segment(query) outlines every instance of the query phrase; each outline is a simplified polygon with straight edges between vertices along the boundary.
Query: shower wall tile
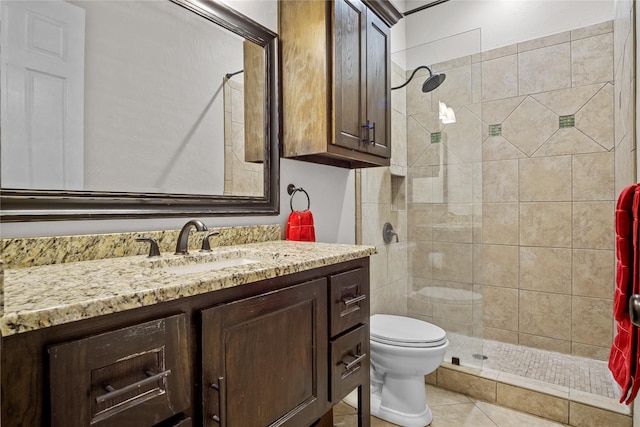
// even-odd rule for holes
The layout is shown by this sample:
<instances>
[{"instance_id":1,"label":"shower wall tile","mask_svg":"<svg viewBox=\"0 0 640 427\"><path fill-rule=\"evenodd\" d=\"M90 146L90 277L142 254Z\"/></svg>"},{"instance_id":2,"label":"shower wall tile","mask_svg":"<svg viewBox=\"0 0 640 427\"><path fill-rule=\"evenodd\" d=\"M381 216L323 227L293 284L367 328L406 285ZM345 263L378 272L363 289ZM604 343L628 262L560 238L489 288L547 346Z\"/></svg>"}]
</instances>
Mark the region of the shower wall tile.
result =
<instances>
[{"instance_id":1,"label":"shower wall tile","mask_svg":"<svg viewBox=\"0 0 640 427\"><path fill-rule=\"evenodd\" d=\"M482 242L486 244L496 244L517 245L519 242L519 221L518 217L519 207L517 203L486 203L483 207L482 236Z\"/></svg>"},{"instance_id":2,"label":"shower wall tile","mask_svg":"<svg viewBox=\"0 0 640 427\"><path fill-rule=\"evenodd\" d=\"M572 295L576 296L595 297L610 299L612 298L615 284L615 254L613 250L600 250L574 249L572 261L572 282L573 284Z\"/></svg>"},{"instance_id":3,"label":"shower wall tile","mask_svg":"<svg viewBox=\"0 0 640 427\"><path fill-rule=\"evenodd\" d=\"M569 341L571 338L571 324L567 318L567 313L571 313L571 296L545 292L537 292L520 290L519 297L519 328L520 332L527 334Z\"/></svg>"},{"instance_id":4,"label":"shower wall tile","mask_svg":"<svg viewBox=\"0 0 640 427\"><path fill-rule=\"evenodd\" d=\"M612 172L614 169L615 154L612 152L599 153L576 155L572 157L572 167L573 175L572 180L573 196L573 200L585 201L588 200L614 200L614 175Z\"/></svg>"},{"instance_id":5,"label":"shower wall tile","mask_svg":"<svg viewBox=\"0 0 640 427\"><path fill-rule=\"evenodd\" d=\"M388 284L387 279L387 260L388 256L386 246L377 246L377 253L370 257L370 286L371 290L379 289Z\"/></svg>"},{"instance_id":6,"label":"shower wall tile","mask_svg":"<svg viewBox=\"0 0 640 427\"><path fill-rule=\"evenodd\" d=\"M574 342L572 344L571 354L578 356L583 357L604 361L608 361L611 349L610 345L604 347L602 346L596 346Z\"/></svg>"},{"instance_id":7,"label":"shower wall tile","mask_svg":"<svg viewBox=\"0 0 640 427\"><path fill-rule=\"evenodd\" d=\"M481 53L481 58L483 62L490 61L499 58L516 54L517 52L517 45L509 45L507 46L501 47L486 51Z\"/></svg>"},{"instance_id":8,"label":"shower wall tile","mask_svg":"<svg viewBox=\"0 0 640 427\"><path fill-rule=\"evenodd\" d=\"M408 235L412 241L425 241L430 242L432 239L433 209L435 205L423 203L413 203L408 205Z\"/></svg>"},{"instance_id":9,"label":"shower wall tile","mask_svg":"<svg viewBox=\"0 0 640 427\"><path fill-rule=\"evenodd\" d=\"M508 98L485 102L482 103L482 118L485 123L490 124L502 124L508 116L524 101L525 97L518 97Z\"/></svg>"},{"instance_id":10,"label":"shower wall tile","mask_svg":"<svg viewBox=\"0 0 640 427\"><path fill-rule=\"evenodd\" d=\"M523 52L518 54L518 95L524 95L571 87L571 47L570 43L563 43L561 44Z\"/></svg>"},{"instance_id":11,"label":"shower wall tile","mask_svg":"<svg viewBox=\"0 0 640 427\"><path fill-rule=\"evenodd\" d=\"M573 202L573 247L577 249L613 249L615 241L614 231L614 207L615 205L613 201L604 201L600 202Z\"/></svg>"},{"instance_id":12,"label":"shower wall tile","mask_svg":"<svg viewBox=\"0 0 640 427\"><path fill-rule=\"evenodd\" d=\"M572 30L571 33L571 40L577 40L609 33L613 33L614 28L613 26L614 22L611 20L593 25Z\"/></svg>"},{"instance_id":13,"label":"shower wall tile","mask_svg":"<svg viewBox=\"0 0 640 427\"><path fill-rule=\"evenodd\" d=\"M388 256L387 261L387 282L394 283L402 280L406 280L408 268L407 249L408 247L406 241L406 233L401 233L400 228L396 231L404 239L399 243L394 243L387 245Z\"/></svg>"},{"instance_id":14,"label":"shower wall tile","mask_svg":"<svg viewBox=\"0 0 640 427\"><path fill-rule=\"evenodd\" d=\"M391 119L392 130L391 163L392 167L397 166L401 168L405 172L401 175L406 175L407 161L407 126L406 115L394 110L392 113L392 121Z\"/></svg>"},{"instance_id":15,"label":"shower wall tile","mask_svg":"<svg viewBox=\"0 0 640 427\"><path fill-rule=\"evenodd\" d=\"M606 149L608 150L614 147L614 124L611 118L614 114L613 99L613 85L608 83L601 88L576 114L575 118L576 122L575 125L577 129L584 133Z\"/></svg>"},{"instance_id":16,"label":"shower wall tile","mask_svg":"<svg viewBox=\"0 0 640 427\"><path fill-rule=\"evenodd\" d=\"M569 31L527 41L517 44L517 49L519 53L537 49L552 46L571 41L571 35Z\"/></svg>"},{"instance_id":17,"label":"shower wall tile","mask_svg":"<svg viewBox=\"0 0 640 427\"><path fill-rule=\"evenodd\" d=\"M605 299L578 297L572 297L571 317L572 319L571 335L572 341L587 344L601 346L610 346L612 341L611 314L613 311L613 303L611 299Z\"/></svg>"},{"instance_id":18,"label":"shower wall tile","mask_svg":"<svg viewBox=\"0 0 640 427\"><path fill-rule=\"evenodd\" d=\"M528 156L532 155L559 128L558 116L550 110L531 97L527 97L502 124L502 135L524 153Z\"/></svg>"},{"instance_id":19,"label":"shower wall tile","mask_svg":"<svg viewBox=\"0 0 640 427\"><path fill-rule=\"evenodd\" d=\"M615 194L618 195L627 186L636 182L636 164L635 160L636 156L636 151L631 146L633 135L631 134L627 134L618 145L615 150Z\"/></svg>"},{"instance_id":20,"label":"shower wall tile","mask_svg":"<svg viewBox=\"0 0 640 427\"><path fill-rule=\"evenodd\" d=\"M434 262L437 261L435 255L430 255L433 251L433 242L421 242L413 242L410 247L409 262L411 278L429 279L433 277L432 271Z\"/></svg>"},{"instance_id":21,"label":"shower wall tile","mask_svg":"<svg viewBox=\"0 0 640 427\"><path fill-rule=\"evenodd\" d=\"M604 34L573 41L571 43L571 69L573 86L585 85L600 82L613 80L613 33L609 32Z\"/></svg>"},{"instance_id":22,"label":"shower wall tile","mask_svg":"<svg viewBox=\"0 0 640 427\"><path fill-rule=\"evenodd\" d=\"M576 114L605 84L599 83L598 84L588 85L539 93L532 96L543 105L558 115L567 115Z\"/></svg>"},{"instance_id":23,"label":"shower wall tile","mask_svg":"<svg viewBox=\"0 0 640 427\"><path fill-rule=\"evenodd\" d=\"M518 96L518 59L517 55L511 55L489 60L483 60L482 65L482 100L487 101Z\"/></svg>"},{"instance_id":24,"label":"shower wall tile","mask_svg":"<svg viewBox=\"0 0 640 427\"><path fill-rule=\"evenodd\" d=\"M488 286L484 286L483 291L483 303L484 319L483 326L504 330L517 331L519 319L518 310L519 298L518 289Z\"/></svg>"},{"instance_id":25,"label":"shower wall tile","mask_svg":"<svg viewBox=\"0 0 640 427\"><path fill-rule=\"evenodd\" d=\"M460 160L466 162L478 161L481 160L481 151L477 150L481 147L482 141L482 123L480 119L467 108L465 107L456 112L456 123L446 125L443 131L443 138L445 146ZM451 164L453 160L449 159L447 163Z\"/></svg>"},{"instance_id":26,"label":"shower wall tile","mask_svg":"<svg viewBox=\"0 0 640 427\"><path fill-rule=\"evenodd\" d=\"M558 130L534 153L533 157L543 157L561 155L577 154L595 152L603 152L607 150L587 136L575 128L564 128Z\"/></svg>"},{"instance_id":27,"label":"shower wall tile","mask_svg":"<svg viewBox=\"0 0 640 427\"><path fill-rule=\"evenodd\" d=\"M567 354L571 354L571 342L567 340L556 339L538 335L534 335L523 333L519 333L519 344L530 347ZM565 316L564 322L569 323L568 317Z\"/></svg>"},{"instance_id":28,"label":"shower wall tile","mask_svg":"<svg viewBox=\"0 0 640 427\"><path fill-rule=\"evenodd\" d=\"M447 203L472 203L472 164L468 163L461 163L459 164L452 164L444 166L446 176L445 199Z\"/></svg>"},{"instance_id":29,"label":"shower wall tile","mask_svg":"<svg viewBox=\"0 0 640 427\"><path fill-rule=\"evenodd\" d=\"M449 242L456 243L473 243L472 226L472 204L447 204L437 204L433 206L433 226L432 231L433 241Z\"/></svg>"},{"instance_id":30,"label":"shower wall tile","mask_svg":"<svg viewBox=\"0 0 640 427\"><path fill-rule=\"evenodd\" d=\"M561 248L537 247L520 247L519 254L519 279L520 289L544 292L548 292L571 295L571 259L572 254L571 249Z\"/></svg>"},{"instance_id":31,"label":"shower wall tile","mask_svg":"<svg viewBox=\"0 0 640 427\"><path fill-rule=\"evenodd\" d=\"M447 243L441 242L433 242L433 255L430 259L432 266L432 277L435 279L469 283L473 283L472 245L468 244Z\"/></svg>"},{"instance_id":32,"label":"shower wall tile","mask_svg":"<svg viewBox=\"0 0 640 427\"><path fill-rule=\"evenodd\" d=\"M370 310L371 314L392 314L405 316L407 313L407 302L406 281L399 283L393 283L371 291L371 297Z\"/></svg>"},{"instance_id":33,"label":"shower wall tile","mask_svg":"<svg viewBox=\"0 0 640 427\"><path fill-rule=\"evenodd\" d=\"M496 136L494 137L490 137L485 140L483 144L483 161L501 160L522 158L527 156L525 154L502 136Z\"/></svg>"},{"instance_id":34,"label":"shower wall tile","mask_svg":"<svg viewBox=\"0 0 640 427\"><path fill-rule=\"evenodd\" d=\"M557 156L553 157L546 157L523 159L519 159L519 191L520 201L524 202L533 201L571 201L571 156Z\"/></svg>"},{"instance_id":35,"label":"shower wall tile","mask_svg":"<svg viewBox=\"0 0 640 427\"><path fill-rule=\"evenodd\" d=\"M482 200L487 203L496 202L516 202L519 200L518 185L518 160L514 159L513 160L491 161L485 161L482 165Z\"/></svg>"},{"instance_id":36,"label":"shower wall tile","mask_svg":"<svg viewBox=\"0 0 640 427\"><path fill-rule=\"evenodd\" d=\"M483 332L483 338L489 340L497 341L505 343L514 344L518 344L518 332L511 330L507 330L485 326Z\"/></svg>"},{"instance_id":37,"label":"shower wall tile","mask_svg":"<svg viewBox=\"0 0 640 427\"><path fill-rule=\"evenodd\" d=\"M364 185L362 196L362 202L375 204L386 203L390 203L391 199L391 184L389 168L369 168L362 170L362 182Z\"/></svg>"},{"instance_id":38,"label":"shower wall tile","mask_svg":"<svg viewBox=\"0 0 640 427\"><path fill-rule=\"evenodd\" d=\"M569 202L537 202L535 203L521 203L519 212L520 216L520 238L519 243L524 246L538 246L561 247L570 248L572 235L572 204Z\"/></svg>"},{"instance_id":39,"label":"shower wall tile","mask_svg":"<svg viewBox=\"0 0 640 427\"><path fill-rule=\"evenodd\" d=\"M449 107L453 107L455 111L462 106L473 103L472 96L472 71L469 60L469 64L446 70L446 76L447 80L456 82L455 86L443 84L438 89L438 96L432 96L432 111L438 111L440 100L445 101Z\"/></svg>"},{"instance_id":40,"label":"shower wall tile","mask_svg":"<svg viewBox=\"0 0 640 427\"><path fill-rule=\"evenodd\" d=\"M397 111L406 116L407 106L406 97L407 99L406 88L398 89L391 92L391 106L394 111ZM401 67L392 61L391 66L391 86L394 87L402 85L406 80L405 74Z\"/></svg>"},{"instance_id":41,"label":"shower wall tile","mask_svg":"<svg viewBox=\"0 0 640 427\"><path fill-rule=\"evenodd\" d=\"M519 247L506 245L482 245L481 250L481 254L475 256L473 261L479 260L476 270L479 276L477 282L487 285L514 288L518 288L519 256Z\"/></svg>"}]
</instances>

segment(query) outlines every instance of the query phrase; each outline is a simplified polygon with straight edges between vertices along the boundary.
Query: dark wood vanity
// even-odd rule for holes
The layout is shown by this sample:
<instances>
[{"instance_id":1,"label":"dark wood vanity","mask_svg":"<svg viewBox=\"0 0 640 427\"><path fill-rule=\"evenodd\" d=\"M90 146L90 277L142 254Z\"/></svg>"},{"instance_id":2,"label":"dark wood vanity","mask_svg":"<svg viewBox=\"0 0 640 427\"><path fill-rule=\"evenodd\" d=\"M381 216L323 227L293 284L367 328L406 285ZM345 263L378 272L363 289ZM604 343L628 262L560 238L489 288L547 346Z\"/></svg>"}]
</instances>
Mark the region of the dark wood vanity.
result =
<instances>
[{"instance_id":1,"label":"dark wood vanity","mask_svg":"<svg viewBox=\"0 0 640 427\"><path fill-rule=\"evenodd\" d=\"M289 426L332 426L332 407L356 387L359 391L359 426L369 426L369 258L365 257L313 269L139 308L11 335L2 339L2 424L9 426L213 426L242 427Z\"/></svg>"}]
</instances>

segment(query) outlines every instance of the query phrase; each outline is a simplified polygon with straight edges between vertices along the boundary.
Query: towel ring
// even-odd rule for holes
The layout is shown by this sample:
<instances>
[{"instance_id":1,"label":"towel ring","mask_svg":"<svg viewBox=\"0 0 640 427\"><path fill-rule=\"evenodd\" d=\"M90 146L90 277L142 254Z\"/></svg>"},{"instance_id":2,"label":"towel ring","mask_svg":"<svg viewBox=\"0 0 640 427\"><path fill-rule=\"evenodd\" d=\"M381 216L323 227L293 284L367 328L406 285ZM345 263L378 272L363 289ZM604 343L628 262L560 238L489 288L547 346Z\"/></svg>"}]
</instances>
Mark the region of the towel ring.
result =
<instances>
[{"instance_id":1,"label":"towel ring","mask_svg":"<svg viewBox=\"0 0 640 427\"><path fill-rule=\"evenodd\" d=\"M310 198L308 194L302 187L296 188L293 184L289 184L287 188L287 193L291 196L290 201L290 208L292 212L294 211L293 206L293 200L294 196L298 191L302 192L306 195L308 204L307 209L308 211L310 208Z\"/></svg>"}]
</instances>

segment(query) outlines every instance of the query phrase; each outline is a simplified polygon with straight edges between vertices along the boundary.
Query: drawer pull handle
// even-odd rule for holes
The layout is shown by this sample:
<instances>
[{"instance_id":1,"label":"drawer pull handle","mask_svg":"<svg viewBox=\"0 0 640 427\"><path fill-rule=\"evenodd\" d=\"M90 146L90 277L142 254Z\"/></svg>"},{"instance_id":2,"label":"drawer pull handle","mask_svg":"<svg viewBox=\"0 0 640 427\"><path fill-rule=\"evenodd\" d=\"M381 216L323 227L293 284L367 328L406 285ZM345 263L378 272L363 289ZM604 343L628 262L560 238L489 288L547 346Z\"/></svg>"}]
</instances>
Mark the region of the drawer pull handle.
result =
<instances>
[{"instance_id":1,"label":"drawer pull handle","mask_svg":"<svg viewBox=\"0 0 640 427\"><path fill-rule=\"evenodd\" d=\"M222 427L226 426L226 401L225 384L224 377L217 377L217 384L214 382L210 382L209 387L218 391L218 406L220 415L213 414L208 417L217 423Z\"/></svg>"},{"instance_id":2,"label":"drawer pull handle","mask_svg":"<svg viewBox=\"0 0 640 427\"><path fill-rule=\"evenodd\" d=\"M354 355L352 356L356 358L352 361L347 363L348 362L342 361L342 362L345 366L345 370L348 371L361 362L367 356L365 352L365 354L359 355Z\"/></svg>"},{"instance_id":3,"label":"drawer pull handle","mask_svg":"<svg viewBox=\"0 0 640 427\"><path fill-rule=\"evenodd\" d=\"M157 381L166 377L171 374L171 370L168 370L155 374L151 371L147 370L145 373L149 377L131 384L119 389L115 389L115 388L108 384L103 387L109 393L96 397L96 403L101 404L108 400L113 399L120 396Z\"/></svg>"},{"instance_id":4,"label":"drawer pull handle","mask_svg":"<svg viewBox=\"0 0 640 427\"><path fill-rule=\"evenodd\" d=\"M366 299L366 295L360 295L352 298L346 299L346 298L341 301L347 306L360 302Z\"/></svg>"}]
</instances>

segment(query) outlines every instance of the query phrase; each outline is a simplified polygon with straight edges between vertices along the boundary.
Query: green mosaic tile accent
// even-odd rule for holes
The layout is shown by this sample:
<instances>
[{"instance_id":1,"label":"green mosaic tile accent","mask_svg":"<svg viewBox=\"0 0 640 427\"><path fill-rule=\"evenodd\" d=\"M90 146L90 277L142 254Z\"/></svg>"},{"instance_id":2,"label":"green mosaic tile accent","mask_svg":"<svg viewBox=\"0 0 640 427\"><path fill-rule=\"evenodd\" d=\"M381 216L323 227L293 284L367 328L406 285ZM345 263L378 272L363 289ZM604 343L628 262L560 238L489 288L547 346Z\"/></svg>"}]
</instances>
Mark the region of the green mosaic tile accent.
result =
<instances>
[{"instance_id":1,"label":"green mosaic tile accent","mask_svg":"<svg viewBox=\"0 0 640 427\"><path fill-rule=\"evenodd\" d=\"M436 133L431 133L431 142L432 144L439 143L442 141L442 133L440 132L434 132Z\"/></svg>"},{"instance_id":2,"label":"green mosaic tile accent","mask_svg":"<svg viewBox=\"0 0 640 427\"><path fill-rule=\"evenodd\" d=\"M565 116L560 116L559 119L559 126L561 129L564 128L570 128L575 127L575 115L567 115Z\"/></svg>"},{"instance_id":3,"label":"green mosaic tile accent","mask_svg":"<svg viewBox=\"0 0 640 427\"><path fill-rule=\"evenodd\" d=\"M501 124L495 124L493 125L489 125L489 136L493 137L494 136L501 136L502 129Z\"/></svg>"}]
</instances>

